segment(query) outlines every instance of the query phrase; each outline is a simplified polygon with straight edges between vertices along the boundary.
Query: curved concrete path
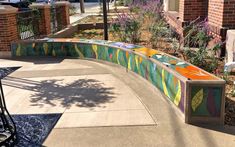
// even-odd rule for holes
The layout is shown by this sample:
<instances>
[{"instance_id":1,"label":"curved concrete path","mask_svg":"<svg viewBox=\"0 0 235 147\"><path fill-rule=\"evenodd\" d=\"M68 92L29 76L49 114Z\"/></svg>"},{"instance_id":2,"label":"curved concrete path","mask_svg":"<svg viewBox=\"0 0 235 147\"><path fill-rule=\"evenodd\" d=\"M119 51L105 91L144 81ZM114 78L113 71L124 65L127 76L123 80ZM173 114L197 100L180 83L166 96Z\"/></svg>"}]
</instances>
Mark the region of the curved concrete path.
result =
<instances>
[{"instance_id":1,"label":"curved concrete path","mask_svg":"<svg viewBox=\"0 0 235 147\"><path fill-rule=\"evenodd\" d=\"M139 147L148 146L196 146L214 146L223 147L235 146L235 130L233 127L207 126L199 125L201 127L185 124L177 112L158 90L145 80L139 76L117 65L86 60L68 59L43 58L41 59L9 60L0 59L0 66L22 66L21 68L3 80L7 106L11 114L32 114L61 113L62 115L54 128L43 144L46 146L66 146L70 147L75 146L141 146Z\"/></svg>"}]
</instances>

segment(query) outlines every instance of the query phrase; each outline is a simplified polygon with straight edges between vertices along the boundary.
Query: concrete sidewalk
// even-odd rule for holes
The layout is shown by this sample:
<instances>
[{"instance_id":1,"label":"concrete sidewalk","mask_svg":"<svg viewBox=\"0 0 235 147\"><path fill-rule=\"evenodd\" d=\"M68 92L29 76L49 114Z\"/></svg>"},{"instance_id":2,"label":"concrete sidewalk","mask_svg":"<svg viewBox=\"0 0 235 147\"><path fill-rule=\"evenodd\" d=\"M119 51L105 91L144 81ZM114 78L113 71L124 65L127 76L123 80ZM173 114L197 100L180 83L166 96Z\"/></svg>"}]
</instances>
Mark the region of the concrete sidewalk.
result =
<instances>
[{"instance_id":1,"label":"concrete sidewalk","mask_svg":"<svg viewBox=\"0 0 235 147\"><path fill-rule=\"evenodd\" d=\"M71 16L70 17L70 22L71 24L76 22L77 21L82 19L90 15L99 14L100 10L101 11L99 3L84 3L85 11L86 12L81 14L80 9L80 3L71 3L71 5L75 6L77 10L76 13L78 13ZM111 3L110 6L112 5Z\"/></svg>"},{"instance_id":2,"label":"concrete sidewalk","mask_svg":"<svg viewBox=\"0 0 235 147\"><path fill-rule=\"evenodd\" d=\"M70 16L70 23L73 24L71 23L76 23L77 21L82 19L90 15L93 15L102 14L102 8L101 8L99 3L94 3L88 2L90 3L84 3L85 11L85 13L80 14L80 3L71 3L71 5L75 6L77 9L76 14ZM109 3L109 8L110 10L115 8L114 3ZM117 9L122 10L122 9L126 9L128 7L121 6L117 6ZM101 4L102 6L102 3Z\"/></svg>"},{"instance_id":3,"label":"concrete sidewalk","mask_svg":"<svg viewBox=\"0 0 235 147\"><path fill-rule=\"evenodd\" d=\"M119 66L105 62L99 62L75 59L56 59L54 58L30 59L22 60L10 60L0 59L1 66L23 66L3 81L7 104L10 113L15 114L23 114L34 113L38 114L51 113L62 113L62 116L44 143L45 146L64 146L62 147L83 146L116 146L120 147L125 146L161 146L178 147L187 146L204 147L202 146L225 147L235 146L235 128L227 126L196 126L185 124L178 113L174 108L155 87L139 76Z\"/></svg>"}]
</instances>

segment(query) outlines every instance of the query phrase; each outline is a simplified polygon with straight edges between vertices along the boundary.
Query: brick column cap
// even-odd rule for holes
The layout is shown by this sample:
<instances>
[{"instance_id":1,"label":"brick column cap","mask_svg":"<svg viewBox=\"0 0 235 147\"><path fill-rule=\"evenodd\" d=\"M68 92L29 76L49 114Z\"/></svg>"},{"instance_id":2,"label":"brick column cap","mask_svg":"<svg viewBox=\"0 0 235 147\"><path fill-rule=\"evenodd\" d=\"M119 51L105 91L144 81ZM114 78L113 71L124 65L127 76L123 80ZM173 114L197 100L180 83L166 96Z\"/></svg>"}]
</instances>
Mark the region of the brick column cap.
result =
<instances>
[{"instance_id":1,"label":"brick column cap","mask_svg":"<svg viewBox=\"0 0 235 147\"><path fill-rule=\"evenodd\" d=\"M7 14L16 13L18 10L18 8L13 7L9 5L0 5L0 14Z\"/></svg>"},{"instance_id":2,"label":"brick column cap","mask_svg":"<svg viewBox=\"0 0 235 147\"><path fill-rule=\"evenodd\" d=\"M70 5L70 2L66 1L59 1L54 3L56 4L54 5L59 6L63 6Z\"/></svg>"},{"instance_id":3,"label":"brick column cap","mask_svg":"<svg viewBox=\"0 0 235 147\"><path fill-rule=\"evenodd\" d=\"M50 5L49 4L41 3L34 3L28 7L33 8L41 9L50 8Z\"/></svg>"}]
</instances>

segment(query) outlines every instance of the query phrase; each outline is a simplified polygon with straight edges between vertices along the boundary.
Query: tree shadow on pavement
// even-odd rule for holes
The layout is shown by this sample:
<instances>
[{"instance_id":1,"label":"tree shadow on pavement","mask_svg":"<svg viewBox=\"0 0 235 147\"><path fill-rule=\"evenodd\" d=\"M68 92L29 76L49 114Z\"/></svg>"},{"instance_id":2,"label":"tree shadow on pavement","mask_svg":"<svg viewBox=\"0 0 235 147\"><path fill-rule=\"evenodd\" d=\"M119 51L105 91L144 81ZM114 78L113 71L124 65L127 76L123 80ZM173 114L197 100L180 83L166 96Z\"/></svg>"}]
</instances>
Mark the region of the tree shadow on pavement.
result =
<instances>
[{"instance_id":1,"label":"tree shadow on pavement","mask_svg":"<svg viewBox=\"0 0 235 147\"><path fill-rule=\"evenodd\" d=\"M5 85L26 90L34 91L34 93L30 95L30 100L33 106L39 106L43 107L46 103L48 105L54 106L58 105L58 101L63 107L68 108L72 106L70 105L75 105L81 107L89 107L87 108L101 107L101 104L106 103L111 103L114 101L111 99L115 98L115 94L113 91L114 88L112 87L105 86L105 84L97 80L93 79L79 79L74 81L70 83L64 84L62 79L44 80L39 82L26 79L15 78L11 77L7 77L4 81L4 85Z\"/></svg>"}]
</instances>

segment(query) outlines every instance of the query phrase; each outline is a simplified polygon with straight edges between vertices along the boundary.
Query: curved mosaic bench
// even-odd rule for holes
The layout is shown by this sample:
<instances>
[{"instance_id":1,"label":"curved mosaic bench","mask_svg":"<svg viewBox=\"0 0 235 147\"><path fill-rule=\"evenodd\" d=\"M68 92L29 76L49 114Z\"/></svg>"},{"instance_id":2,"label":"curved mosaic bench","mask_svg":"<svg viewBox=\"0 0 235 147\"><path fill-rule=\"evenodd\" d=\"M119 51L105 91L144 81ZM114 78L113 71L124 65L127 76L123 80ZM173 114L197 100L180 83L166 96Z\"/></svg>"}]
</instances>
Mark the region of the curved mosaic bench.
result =
<instances>
[{"instance_id":1,"label":"curved mosaic bench","mask_svg":"<svg viewBox=\"0 0 235 147\"><path fill-rule=\"evenodd\" d=\"M131 44L127 44L119 42L115 42L99 40L71 39L49 39L45 40L42 40L18 42L12 43L12 56L67 56L83 58L93 58L103 60L121 65L145 78L160 90L181 112L184 116L186 123L194 123L198 122L223 124L224 114L224 101L225 81L222 80L184 61L159 51Z\"/></svg>"}]
</instances>

